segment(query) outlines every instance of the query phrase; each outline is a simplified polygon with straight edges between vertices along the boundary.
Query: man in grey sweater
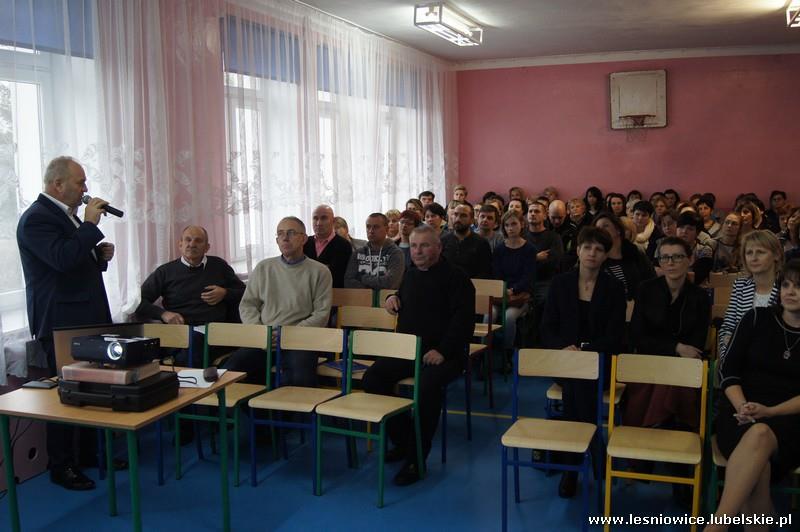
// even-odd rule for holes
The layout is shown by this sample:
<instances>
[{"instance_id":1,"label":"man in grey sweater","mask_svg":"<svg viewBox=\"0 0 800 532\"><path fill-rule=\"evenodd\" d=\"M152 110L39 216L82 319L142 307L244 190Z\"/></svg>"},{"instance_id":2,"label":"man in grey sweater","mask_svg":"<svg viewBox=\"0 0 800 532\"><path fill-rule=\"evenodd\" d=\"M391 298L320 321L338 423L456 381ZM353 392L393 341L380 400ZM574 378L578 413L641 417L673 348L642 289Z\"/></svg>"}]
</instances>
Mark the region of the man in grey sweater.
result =
<instances>
[{"instance_id":1,"label":"man in grey sweater","mask_svg":"<svg viewBox=\"0 0 800 532\"><path fill-rule=\"evenodd\" d=\"M403 253L387 236L388 228L388 219L383 213L371 213L367 219L366 226L368 241L366 245L355 250L351 256L344 277L344 288L398 289L402 279L405 267L405 261Z\"/></svg>"}]
</instances>

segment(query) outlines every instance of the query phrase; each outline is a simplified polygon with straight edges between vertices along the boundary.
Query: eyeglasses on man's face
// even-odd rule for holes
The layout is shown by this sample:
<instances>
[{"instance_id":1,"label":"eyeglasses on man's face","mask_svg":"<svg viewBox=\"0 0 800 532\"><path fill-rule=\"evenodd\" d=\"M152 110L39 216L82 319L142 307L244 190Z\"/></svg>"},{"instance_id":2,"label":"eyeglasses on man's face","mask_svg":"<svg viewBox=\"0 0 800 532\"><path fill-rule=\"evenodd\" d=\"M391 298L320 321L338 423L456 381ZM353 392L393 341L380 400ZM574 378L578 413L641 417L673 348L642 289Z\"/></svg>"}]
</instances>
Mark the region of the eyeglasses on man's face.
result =
<instances>
[{"instance_id":1,"label":"eyeglasses on man's face","mask_svg":"<svg viewBox=\"0 0 800 532\"><path fill-rule=\"evenodd\" d=\"M687 258L687 255L683 254L673 254L671 255L660 255L658 258L659 262L663 264L670 263L677 263L681 262Z\"/></svg>"},{"instance_id":2,"label":"eyeglasses on man's face","mask_svg":"<svg viewBox=\"0 0 800 532\"><path fill-rule=\"evenodd\" d=\"M292 238L303 233L300 233L302 232L291 229L289 230L278 230L276 233L276 238L281 239L285 237Z\"/></svg>"}]
</instances>

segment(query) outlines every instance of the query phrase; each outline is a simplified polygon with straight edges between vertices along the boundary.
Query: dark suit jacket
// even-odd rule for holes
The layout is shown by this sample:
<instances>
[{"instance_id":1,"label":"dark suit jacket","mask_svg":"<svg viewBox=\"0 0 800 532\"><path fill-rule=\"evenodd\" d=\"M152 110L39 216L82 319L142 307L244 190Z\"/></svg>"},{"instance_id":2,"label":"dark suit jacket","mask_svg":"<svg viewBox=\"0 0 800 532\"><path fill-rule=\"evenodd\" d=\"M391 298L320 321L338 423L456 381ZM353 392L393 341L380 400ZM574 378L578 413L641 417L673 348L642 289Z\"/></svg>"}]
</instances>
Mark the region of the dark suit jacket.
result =
<instances>
[{"instance_id":1,"label":"dark suit jacket","mask_svg":"<svg viewBox=\"0 0 800 532\"><path fill-rule=\"evenodd\" d=\"M335 233L334 236L324 249L321 255L317 257L315 241L315 236L309 237L304 247L303 251L306 256L328 266L332 276L333 284L333 288L343 288L344 284L344 275L353 249L350 243Z\"/></svg>"},{"instance_id":2,"label":"dark suit jacket","mask_svg":"<svg viewBox=\"0 0 800 532\"><path fill-rule=\"evenodd\" d=\"M624 286L602 270L598 276L590 304L589 322L594 333L586 350L601 352L610 355L619 353L623 346L625 327L626 302ZM555 276L552 280L547 298L540 329L543 344L545 348L560 349L572 345L579 347L578 270L575 270Z\"/></svg>"},{"instance_id":3,"label":"dark suit jacket","mask_svg":"<svg viewBox=\"0 0 800 532\"><path fill-rule=\"evenodd\" d=\"M100 251L96 250L97 260L91 252L105 236L93 223L81 223L77 229L65 212L48 198L40 194L36 201L22 214L17 227L17 240L26 286L27 310L31 334L40 339L51 337L53 327L90 325L112 322L102 275L108 264L100 258Z\"/></svg>"}]
</instances>

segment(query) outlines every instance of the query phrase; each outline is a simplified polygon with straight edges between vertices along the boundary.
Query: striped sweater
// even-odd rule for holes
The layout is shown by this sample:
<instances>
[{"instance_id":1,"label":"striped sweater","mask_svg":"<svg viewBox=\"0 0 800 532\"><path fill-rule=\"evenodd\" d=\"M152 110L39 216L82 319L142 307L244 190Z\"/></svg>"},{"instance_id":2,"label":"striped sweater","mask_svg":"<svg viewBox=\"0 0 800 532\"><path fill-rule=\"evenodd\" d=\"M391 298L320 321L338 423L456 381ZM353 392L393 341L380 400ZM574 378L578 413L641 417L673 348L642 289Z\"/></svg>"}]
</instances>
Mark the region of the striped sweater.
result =
<instances>
[{"instance_id":1,"label":"striped sweater","mask_svg":"<svg viewBox=\"0 0 800 532\"><path fill-rule=\"evenodd\" d=\"M754 307L754 303L756 291L755 282L751 277L737 278L733 284L731 296L722 325L720 328L718 336L718 348L720 364L725 357L730 340L738 324L744 315ZM779 288L776 282L771 291L769 301L770 306L778 303Z\"/></svg>"}]
</instances>

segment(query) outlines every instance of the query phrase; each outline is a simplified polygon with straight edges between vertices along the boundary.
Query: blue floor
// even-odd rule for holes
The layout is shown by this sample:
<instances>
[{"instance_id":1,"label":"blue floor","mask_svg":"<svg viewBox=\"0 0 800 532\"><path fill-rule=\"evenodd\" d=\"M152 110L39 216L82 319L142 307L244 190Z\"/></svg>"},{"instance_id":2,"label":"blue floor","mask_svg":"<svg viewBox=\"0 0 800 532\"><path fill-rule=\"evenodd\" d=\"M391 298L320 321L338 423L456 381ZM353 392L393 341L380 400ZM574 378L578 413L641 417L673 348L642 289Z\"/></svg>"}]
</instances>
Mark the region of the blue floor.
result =
<instances>
[{"instance_id":1,"label":"blue floor","mask_svg":"<svg viewBox=\"0 0 800 532\"><path fill-rule=\"evenodd\" d=\"M474 392L473 441L467 442L463 409L463 384L451 386L447 465L440 462L438 434L428 461L428 475L424 480L406 488L397 488L390 482L400 464L388 464L384 509L377 509L377 453L367 454L364 442L359 443L360 469L348 469L343 444L339 436L327 435L324 441L323 496L312 496L310 445L300 446L296 435L290 435L290 460L273 461L268 448L259 449L259 486L250 486L248 449L243 444L242 485L230 490L233 531L296 530L500 530L500 435L510 424L510 383L499 377L495 380L497 408L491 413L477 383ZM140 434L141 457L140 474L144 530L217 530L221 528L219 456L206 451L206 459L198 462L194 446L184 447L184 477L176 482L171 446L165 456L166 485L156 485L155 433L149 429ZM45 473L18 486L22 527L26 531L73 531L78 530L127 531L132 529L127 474L117 474L118 517L107 516L107 485L101 481L93 492L70 492L50 483ZM521 471L522 503L509 503L509 530L580 530L582 521L580 497L567 501L556 496L559 475L547 477L541 472L525 468ZM672 501L671 488L665 484L619 483L613 489L613 510L615 515L684 515ZM523 389L522 410L536 416L543 414L545 382L527 380ZM0 530L8 530L8 500L0 500ZM125 454L123 441L116 442L120 457ZM678 530L678 527L652 527L647 530ZM86 471L97 481L97 470Z\"/></svg>"}]
</instances>

